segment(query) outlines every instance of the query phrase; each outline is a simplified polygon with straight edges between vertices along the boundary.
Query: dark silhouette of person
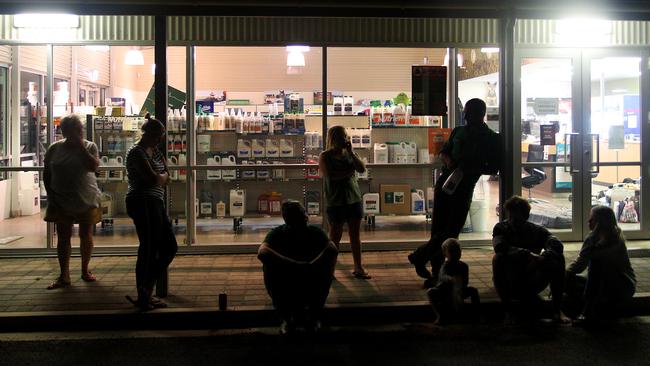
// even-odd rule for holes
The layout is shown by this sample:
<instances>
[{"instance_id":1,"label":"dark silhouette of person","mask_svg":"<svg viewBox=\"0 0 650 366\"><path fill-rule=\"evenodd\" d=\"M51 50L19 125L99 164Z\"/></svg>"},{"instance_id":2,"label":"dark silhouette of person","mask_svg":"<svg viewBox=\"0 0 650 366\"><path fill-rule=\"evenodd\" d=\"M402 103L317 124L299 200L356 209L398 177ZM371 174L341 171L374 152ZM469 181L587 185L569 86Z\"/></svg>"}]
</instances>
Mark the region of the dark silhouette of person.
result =
<instances>
[{"instance_id":1,"label":"dark silhouette of person","mask_svg":"<svg viewBox=\"0 0 650 366\"><path fill-rule=\"evenodd\" d=\"M476 183L482 174L496 174L499 170L485 164L500 161L498 155L501 150L499 136L485 124L486 106L485 102L480 99L474 98L466 102L464 112L467 125L454 128L448 140L444 145L440 153L440 157L443 163L442 174L436 182L434 193L431 239L408 256L409 262L415 266L416 273L421 277L426 279L424 287L429 287L436 282L436 277L444 260L441 250L442 243L449 238L458 238L466 220L470 207L474 190ZM445 182L456 169L460 169L463 173L462 180L458 183L454 192L450 194L442 190ZM427 262L431 262L432 272L427 269Z\"/></svg>"},{"instance_id":2,"label":"dark silhouette of person","mask_svg":"<svg viewBox=\"0 0 650 366\"><path fill-rule=\"evenodd\" d=\"M324 231L315 225L308 225L308 217L304 207L298 201L288 200L282 203L282 214L285 224L272 229L267 235L258 252L258 258L263 264L265 286L282 321L281 334L293 333L300 324L308 331L317 331L320 327L320 316L329 292L338 253L337 248Z\"/></svg>"},{"instance_id":3,"label":"dark silhouette of person","mask_svg":"<svg viewBox=\"0 0 650 366\"><path fill-rule=\"evenodd\" d=\"M145 122L141 128L143 133L141 139L127 151L126 162L128 188L125 201L127 214L133 219L139 241L139 245L136 266L136 285L138 296L136 300L127 295L128 300L141 310L145 311L157 308L163 308L167 306L163 301L153 296L153 291L159 279L167 270L174 258L178 248L171 222L167 214L165 204L165 187L170 181L167 163L162 151L158 148L164 136L165 130L164 125L158 120L153 118L147 113Z\"/></svg>"},{"instance_id":4,"label":"dark silhouette of person","mask_svg":"<svg viewBox=\"0 0 650 366\"><path fill-rule=\"evenodd\" d=\"M592 209L588 223L591 231L584 241L578 256L567 268L566 273L568 297L572 299L578 298L583 307L577 321L596 321L604 318L615 317L623 304L632 298L635 292L636 284L636 278L628 255L624 237L617 223L613 210L606 206L597 206ZM585 269L589 269L586 276L580 275Z\"/></svg>"},{"instance_id":5,"label":"dark silhouette of person","mask_svg":"<svg viewBox=\"0 0 650 366\"><path fill-rule=\"evenodd\" d=\"M460 314L462 306L466 298L471 298L473 315L478 317L478 309L480 305L480 300L477 288L467 286L469 283L469 266L464 262L460 260L462 253L461 245L459 240L454 238L448 238L442 245L442 251L445 257L445 261L441 267L438 277L438 283L427 291L427 295L433 308L435 318L433 323L447 323Z\"/></svg>"},{"instance_id":6,"label":"dark silhouette of person","mask_svg":"<svg viewBox=\"0 0 650 366\"><path fill-rule=\"evenodd\" d=\"M513 196L505 202L504 206L508 220L495 224L493 231L493 247L495 253L493 259L493 282L506 312L506 322L512 321L512 298L518 299L527 305L532 305L539 301L538 294L550 284L551 293L555 320L561 323L567 323L571 320L561 311L564 288L565 262L563 251L563 244L545 228L527 221L531 207L527 200L518 196Z\"/></svg>"}]
</instances>

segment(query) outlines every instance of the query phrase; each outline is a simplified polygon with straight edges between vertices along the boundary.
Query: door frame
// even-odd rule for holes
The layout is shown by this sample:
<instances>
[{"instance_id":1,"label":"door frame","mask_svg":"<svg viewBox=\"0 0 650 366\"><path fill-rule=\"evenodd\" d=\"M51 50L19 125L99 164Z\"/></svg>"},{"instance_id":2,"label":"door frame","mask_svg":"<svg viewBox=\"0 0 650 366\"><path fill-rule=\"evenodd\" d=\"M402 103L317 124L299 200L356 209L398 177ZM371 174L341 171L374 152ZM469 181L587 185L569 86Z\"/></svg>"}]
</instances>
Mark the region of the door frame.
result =
<instances>
[{"instance_id":1,"label":"door frame","mask_svg":"<svg viewBox=\"0 0 650 366\"><path fill-rule=\"evenodd\" d=\"M581 50L582 68L582 93L581 97L582 113L582 135L586 137L591 131L591 60L609 57L640 57L639 91L640 105L640 134L641 152L639 164L642 180L647 180L650 175L650 168L648 164L650 160L650 143L644 142L650 132L648 124L650 120L650 103L647 98L650 94L650 51L646 48L591 48ZM625 236L629 239L650 239L650 190L650 185L641 183L640 216L640 230L626 231ZM582 188L585 193L582 197L583 214L585 218L582 224L583 233L588 233L589 229L586 220L590 214L591 204L591 179L587 174L582 181ZM584 159L581 169L586 172L593 167L589 159ZM623 163L599 163L601 167L633 165L625 162Z\"/></svg>"}]
</instances>

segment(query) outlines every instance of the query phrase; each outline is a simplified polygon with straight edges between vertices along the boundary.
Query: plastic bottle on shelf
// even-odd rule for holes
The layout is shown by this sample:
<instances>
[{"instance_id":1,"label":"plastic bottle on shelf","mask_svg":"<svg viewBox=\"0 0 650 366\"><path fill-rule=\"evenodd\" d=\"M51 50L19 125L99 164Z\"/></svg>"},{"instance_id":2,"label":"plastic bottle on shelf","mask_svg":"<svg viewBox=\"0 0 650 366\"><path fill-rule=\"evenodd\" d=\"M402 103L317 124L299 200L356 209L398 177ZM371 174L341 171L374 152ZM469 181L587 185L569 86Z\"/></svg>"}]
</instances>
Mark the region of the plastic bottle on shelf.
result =
<instances>
[{"instance_id":1,"label":"plastic bottle on shelf","mask_svg":"<svg viewBox=\"0 0 650 366\"><path fill-rule=\"evenodd\" d=\"M179 123L181 132L182 131L185 131L187 126L187 119L186 110L184 107L181 109L180 116L180 123Z\"/></svg>"},{"instance_id":2,"label":"plastic bottle on shelf","mask_svg":"<svg viewBox=\"0 0 650 366\"><path fill-rule=\"evenodd\" d=\"M282 194L277 192L271 192L271 193L268 198L269 202L269 213L272 215L276 215L281 214L281 212Z\"/></svg>"},{"instance_id":3,"label":"plastic bottle on shelf","mask_svg":"<svg viewBox=\"0 0 650 366\"><path fill-rule=\"evenodd\" d=\"M374 146L374 158L373 162L376 164L385 164L389 162L389 155L388 148L387 144L383 143L375 143Z\"/></svg>"},{"instance_id":4,"label":"plastic bottle on shelf","mask_svg":"<svg viewBox=\"0 0 650 366\"><path fill-rule=\"evenodd\" d=\"M276 158L280 156L280 147L278 141L273 139L266 139L266 157L269 158Z\"/></svg>"},{"instance_id":5,"label":"plastic bottle on shelf","mask_svg":"<svg viewBox=\"0 0 650 366\"><path fill-rule=\"evenodd\" d=\"M393 116L394 124L397 126L402 126L406 125L406 112L400 103L393 108Z\"/></svg>"},{"instance_id":6,"label":"plastic bottle on shelf","mask_svg":"<svg viewBox=\"0 0 650 366\"><path fill-rule=\"evenodd\" d=\"M206 129L209 130L216 130L216 122L215 118L213 114L208 114L207 117L207 124Z\"/></svg>"},{"instance_id":7,"label":"plastic bottle on shelf","mask_svg":"<svg viewBox=\"0 0 650 366\"><path fill-rule=\"evenodd\" d=\"M361 132L361 147L366 148L370 148L372 147L371 140L371 130L369 129L362 129ZM320 135L318 135L319 140L320 139ZM320 147L320 146L321 145L317 146Z\"/></svg>"},{"instance_id":8,"label":"plastic bottle on shelf","mask_svg":"<svg viewBox=\"0 0 650 366\"><path fill-rule=\"evenodd\" d=\"M433 211L434 190L433 187L427 187L426 198L427 199L426 206L427 211L430 215Z\"/></svg>"},{"instance_id":9,"label":"plastic bottle on shelf","mask_svg":"<svg viewBox=\"0 0 650 366\"><path fill-rule=\"evenodd\" d=\"M212 216L212 195L210 192L206 191L201 191L200 200L200 206L199 211L201 216L210 217Z\"/></svg>"},{"instance_id":10,"label":"plastic bottle on shelf","mask_svg":"<svg viewBox=\"0 0 650 366\"><path fill-rule=\"evenodd\" d=\"M252 157L258 159L263 158L266 156L266 152L264 140L258 139L253 139L252 142Z\"/></svg>"},{"instance_id":11,"label":"plastic bottle on shelf","mask_svg":"<svg viewBox=\"0 0 650 366\"><path fill-rule=\"evenodd\" d=\"M221 172L220 168L215 170L207 170L206 177L207 180L220 180L221 178ZM217 155L213 157L207 158L207 162L206 164L210 166L220 166L221 164L221 157Z\"/></svg>"},{"instance_id":12,"label":"plastic bottle on shelf","mask_svg":"<svg viewBox=\"0 0 650 366\"><path fill-rule=\"evenodd\" d=\"M116 153L123 152L124 146L123 139L118 132L115 136L114 150Z\"/></svg>"},{"instance_id":13,"label":"plastic bottle on shelf","mask_svg":"<svg viewBox=\"0 0 650 366\"><path fill-rule=\"evenodd\" d=\"M261 120L261 133L266 134L271 134L270 131L270 120L266 117L261 115L261 113L260 112L259 116Z\"/></svg>"},{"instance_id":14,"label":"plastic bottle on shelf","mask_svg":"<svg viewBox=\"0 0 650 366\"><path fill-rule=\"evenodd\" d=\"M244 122L243 118L239 113L239 111L237 111L234 118L230 121L234 120L235 124L235 129L236 133L244 133Z\"/></svg>"},{"instance_id":15,"label":"plastic bottle on shelf","mask_svg":"<svg viewBox=\"0 0 650 366\"><path fill-rule=\"evenodd\" d=\"M269 212L269 194L267 193L263 193L258 196L258 213L263 214L268 214Z\"/></svg>"},{"instance_id":16,"label":"plastic bottle on shelf","mask_svg":"<svg viewBox=\"0 0 650 366\"><path fill-rule=\"evenodd\" d=\"M182 153L178 155L178 164L179 166L183 166L186 165L186 155ZM180 169L179 172L178 176L180 181L185 181L187 173L185 169Z\"/></svg>"},{"instance_id":17,"label":"plastic bottle on shelf","mask_svg":"<svg viewBox=\"0 0 650 366\"><path fill-rule=\"evenodd\" d=\"M382 116L382 125L391 126L394 124L393 117L393 109L391 106L391 102L388 100L386 100L384 106Z\"/></svg>"},{"instance_id":18,"label":"plastic bottle on shelf","mask_svg":"<svg viewBox=\"0 0 650 366\"><path fill-rule=\"evenodd\" d=\"M418 161L418 152L417 145L414 141L410 141L405 143L406 163L411 164L417 163Z\"/></svg>"},{"instance_id":19,"label":"plastic bottle on shelf","mask_svg":"<svg viewBox=\"0 0 650 366\"><path fill-rule=\"evenodd\" d=\"M378 126L382 125L382 116L383 108L379 105L377 105L379 101L373 101L371 105L371 122L372 126Z\"/></svg>"},{"instance_id":20,"label":"plastic bottle on shelf","mask_svg":"<svg viewBox=\"0 0 650 366\"><path fill-rule=\"evenodd\" d=\"M380 193L367 193L363 195L362 200L363 212L366 214L380 214Z\"/></svg>"},{"instance_id":21,"label":"plastic bottle on shelf","mask_svg":"<svg viewBox=\"0 0 650 366\"><path fill-rule=\"evenodd\" d=\"M226 215L226 205L223 201L219 201L216 205L216 215L218 218L225 217Z\"/></svg>"},{"instance_id":22,"label":"plastic bottle on shelf","mask_svg":"<svg viewBox=\"0 0 650 366\"><path fill-rule=\"evenodd\" d=\"M411 214L425 214L425 198L424 191L417 189L411 189Z\"/></svg>"},{"instance_id":23,"label":"plastic bottle on shelf","mask_svg":"<svg viewBox=\"0 0 650 366\"><path fill-rule=\"evenodd\" d=\"M408 120L408 124L411 125L421 125L421 117L419 116L414 116L412 113L412 106L408 106L407 108Z\"/></svg>"},{"instance_id":24,"label":"plastic bottle on shelf","mask_svg":"<svg viewBox=\"0 0 650 366\"><path fill-rule=\"evenodd\" d=\"M293 141L292 141L288 139L281 139L280 142L280 157L293 157L294 155L294 146Z\"/></svg>"},{"instance_id":25,"label":"plastic bottle on shelf","mask_svg":"<svg viewBox=\"0 0 650 366\"><path fill-rule=\"evenodd\" d=\"M242 139L238 139L237 142L237 157L242 158L250 158L251 156L251 145L250 141Z\"/></svg>"},{"instance_id":26,"label":"plastic bottle on shelf","mask_svg":"<svg viewBox=\"0 0 650 366\"><path fill-rule=\"evenodd\" d=\"M187 138L185 134L184 133L181 137L181 150L182 152L186 152L187 148L187 142L186 138Z\"/></svg>"},{"instance_id":27,"label":"plastic bottle on shelf","mask_svg":"<svg viewBox=\"0 0 650 366\"><path fill-rule=\"evenodd\" d=\"M111 154L115 152L115 137L111 133L107 139L107 151L110 155Z\"/></svg>"},{"instance_id":28,"label":"plastic bottle on shelf","mask_svg":"<svg viewBox=\"0 0 650 366\"><path fill-rule=\"evenodd\" d=\"M229 205L230 207L230 215L233 217L243 217L245 213L245 191L240 189L231 189L229 197L230 199Z\"/></svg>"},{"instance_id":29,"label":"plastic bottle on shelf","mask_svg":"<svg viewBox=\"0 0 650 366\"><path fill-rule=\"evenodd\" d=\"M175 169L170 169L169 173L170 179L170 180L174 181L178 180L178 175L179 171ZM178 158L175 156L169 156L169 160L168 163L170 167L174 166L178 166Z\"/></svg>"},{"instance_id":30,"label":"plastic bottle on shelf","mask_svg":"<svg viewBox=\"0 0 650 366\"><path fill-rule=\"evenodd\" d=\"M230 130L231 128L232 118L230 112L230 110L225 110L223 114L224 126L224 130Z\"/></svg>"},{"instance_id":31,"label":"plastic bottle on shelf","mask_svg":"<svg viewBox=\"0 0 650 366\"><path fill-rule=\"evenodd\" d=\"M250 114L250 112L247 112L242 118L243 122L242 130L244 134L252 133L254 129L250 127L253 122Z\"/></svg>"}]
</instances>

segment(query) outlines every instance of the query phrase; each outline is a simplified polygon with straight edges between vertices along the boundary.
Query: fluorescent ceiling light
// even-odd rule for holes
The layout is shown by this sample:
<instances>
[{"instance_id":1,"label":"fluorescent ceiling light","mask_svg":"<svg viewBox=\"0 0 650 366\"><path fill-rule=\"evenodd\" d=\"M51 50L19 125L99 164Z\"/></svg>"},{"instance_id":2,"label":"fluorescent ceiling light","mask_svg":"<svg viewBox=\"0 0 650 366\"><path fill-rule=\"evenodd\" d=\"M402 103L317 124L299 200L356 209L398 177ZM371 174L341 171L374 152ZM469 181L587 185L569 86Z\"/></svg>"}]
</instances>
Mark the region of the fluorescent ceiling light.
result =
<instances>
[{"instance_id":1,"label":"fluorescent ceiling light","mask_svg":"<svg viewBox=\"0 0 650 366\"><path fill-rule=\"evenodd\" d=\"M93 70L88 71L88 76L91 81L96 82L99 78L99 74L98 70L93 69Z\"/></svg>"},{"instance_id":2,"label":"fluorescent ceiling light","mask_svg":"<svg viewBox=\"0 0 650 366\"><path fill-rule=\"evenodd\" d=\"M79 28L80 24L79 15L52 13L48 14L44 13L26 13L24 14L17 14L13 16L13 23L15 28Z\"/></svg>"},{"instance_id":3,"label":"fluorescent ceiling light","mask_svg":"<svg viewBox=\"0 0 650 366\"><path fill-rule=\"evenodd\" d=\"M309 46L299 45L289 45L291 46L286 46L286 51L289 52L308 52L310 51L310 47Z\"/></svg>"},{"instance_id":4,"label":"fluorescent ceiling light","mask_svg":"<svg viewBox=\"0 0 650 366\"><path fill-rule=\"evenodd\" d=\"M455 65L459 68L462 68L464 63L464 58L462 54L461 53L457 53L457 65ZM442 67L443 66L448 66L449 64L449 53L447 52L444 58Z\"/></svg>"},{"instance_id":5,"label":"fluorescent ceiling light","mask_svg":"<svg viewBox=\"0 0 650 366\"><path fill-rule=\"evenodd\" d=\"M132 49L128 51L127 52L124 59L124 63L127 65L139 66L144 65L144 59L143 55L141 51L136 49Z\"/></svg>"},{"instance_id":6,"label":"fluorescent ceiling light","mask_svg":"<svg viewBox=\"0 0 650 366\"><path fill-rule=\"evenodd\" d=\"M298 51L292 51L288 53L286 65L289 67L304 67L305 65L305 58L303 53Z\"/></svg>"},{"instance_id":7,"label":"fluorescent ceiling light","mask_svg":"<svg viewBox=\"0 0 650 366\"><path fill-rule=\"evenodd\" d=\"M558 20L556 24L556 40L561 44L586 46L587 45L603 44L608 42L612 33L612 22L607 20L584 18L572 18L566 19Z\"/></svg>"},{"instance_id":8,"label":"fluorescent ceiling light","mask_svg":"<svg viewBox=\"0 0 650 366\"><path fill-rule=\"evenodd\" d=\"M623 93L627 92L627 89L614 89L610 91L613 93Z\"/></svg>"},{"instance_id":9,"label":"fluorescent ceiling light","mask_svg":"<svg viewBox=\"0 0 650 366\"><path fill-rule=\"evenodd\" d=\"M485 47L487 48L482 48L479 50L483 53L490 54L495 53L499 53L499 48L489 47Z\"/></svg>"},{"instance_id":10,"label":"fluorescent ceiling light","mask_svg":"<svg viewBox=\"0 0 650 366\"><path fill-rule=\"evenodd\" d=\"M107 45L87 45L83 47L86 48L84 49L91 51L95 51L108 52L110 49L111 48Z\"/></svg>"}]
</instances>

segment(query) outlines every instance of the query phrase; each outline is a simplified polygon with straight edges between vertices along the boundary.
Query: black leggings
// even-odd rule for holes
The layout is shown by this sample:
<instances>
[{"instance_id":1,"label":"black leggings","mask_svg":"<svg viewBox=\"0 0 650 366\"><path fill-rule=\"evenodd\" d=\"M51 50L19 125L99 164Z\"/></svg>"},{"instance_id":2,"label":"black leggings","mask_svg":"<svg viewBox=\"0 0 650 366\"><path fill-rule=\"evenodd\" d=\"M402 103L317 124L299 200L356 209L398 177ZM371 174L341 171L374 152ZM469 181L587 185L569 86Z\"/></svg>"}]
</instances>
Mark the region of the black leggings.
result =
<instances>
[{"instance_id":1,"label":"black leggings","mask_svg":"<svg viewBox=\"0 0 650 366\"><path fill-rule=\"evenodd\" d=\"M138 291L138 296L150 297L157 280L166 272L176 253L178 248L175 236L172 229L172 225L165 210L164 201L151 197L127 197L126 202L127 213L133 220L140 241L136 266L136 284Z\"/></svg>"}]
</instances>

